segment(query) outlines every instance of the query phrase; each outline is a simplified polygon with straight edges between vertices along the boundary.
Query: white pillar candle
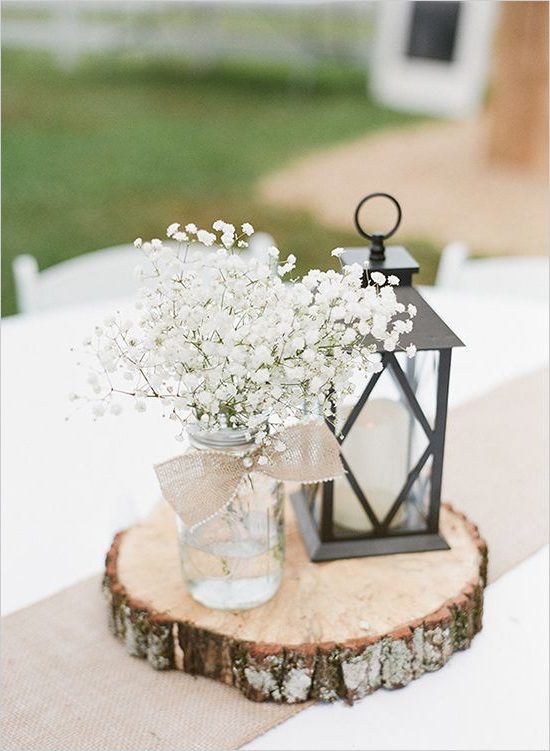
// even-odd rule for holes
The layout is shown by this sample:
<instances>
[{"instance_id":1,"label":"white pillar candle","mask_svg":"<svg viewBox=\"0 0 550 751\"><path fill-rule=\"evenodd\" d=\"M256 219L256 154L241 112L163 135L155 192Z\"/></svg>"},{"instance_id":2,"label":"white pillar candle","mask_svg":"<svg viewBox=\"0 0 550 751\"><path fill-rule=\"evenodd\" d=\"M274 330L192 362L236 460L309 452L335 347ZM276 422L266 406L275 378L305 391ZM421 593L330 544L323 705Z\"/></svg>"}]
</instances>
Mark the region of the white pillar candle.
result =
<instances>
[{"instance_id":1,"label":"white pillar candle","mask_svg":"<svg viewBox=\"0 0 550 751\"><path fill-rule=\"evenodd\" d=\"M342 453L379 521L384 519L405 483L408 472L409 412L401 402L383 398L367 401L341 447ZM372 529L372 525L347 478L338 478L334 484L334 520L336 524L351 530L365 532ZM405 507L401 506L391 523L395 523L404 519ZM342 410L341 420L343 425L354 405Z\"/></svg>"}]
</instances>

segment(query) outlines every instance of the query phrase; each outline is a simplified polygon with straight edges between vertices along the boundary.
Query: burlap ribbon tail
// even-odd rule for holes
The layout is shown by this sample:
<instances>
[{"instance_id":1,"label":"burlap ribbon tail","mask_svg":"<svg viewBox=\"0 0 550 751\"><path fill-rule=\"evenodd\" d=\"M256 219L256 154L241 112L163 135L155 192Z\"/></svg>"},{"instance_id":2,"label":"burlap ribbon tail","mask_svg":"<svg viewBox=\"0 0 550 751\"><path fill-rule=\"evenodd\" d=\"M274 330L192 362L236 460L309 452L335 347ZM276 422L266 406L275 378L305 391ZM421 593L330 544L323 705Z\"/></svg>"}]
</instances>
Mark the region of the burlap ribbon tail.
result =
<instances>
[{"instance_id":1,"label":"burlap ribbon tail","mask_svg":"<svg viewBox=\"0 0 550 751\"><path fill-rule=\"evenodd\" d=\"M341 461L338 441L323 422L300 423L285 429L277 435L277 441L285 445L284 451L256 450L244 455L232 454L221 451L190 449L181 455L154 466L163 495L186 525L192 527L212 517L226 507L236 495L242 482L250 472L260 472L280 481L294 481L306 483L325 482L345 475ZM257 462L263 455L267 460L266 464ZM252 466L246 466L244 459L253 462Z\"/></svg>"}]
</instances>

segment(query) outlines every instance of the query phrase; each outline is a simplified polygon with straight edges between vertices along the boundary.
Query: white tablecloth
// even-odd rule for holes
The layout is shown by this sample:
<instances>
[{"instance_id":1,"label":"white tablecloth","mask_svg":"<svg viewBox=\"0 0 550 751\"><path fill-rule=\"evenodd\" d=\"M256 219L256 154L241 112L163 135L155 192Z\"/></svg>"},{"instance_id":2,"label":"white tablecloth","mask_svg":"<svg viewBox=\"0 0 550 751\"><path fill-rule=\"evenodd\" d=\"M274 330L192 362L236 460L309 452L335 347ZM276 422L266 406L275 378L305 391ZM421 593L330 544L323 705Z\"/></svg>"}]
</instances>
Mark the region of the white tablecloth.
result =
<instances>
[{"instance_id":1,"label":"white tablecloth","mask_svg":"<svg viewBox=\"0 0 550 751\"><path fill-rule=\"evenodd\" d=\"M424 676L401 690L390 691L380 690L350 708L341 702L330 705L314 705L244 747L251 751L298 749L317 751L339 749L379 751L454 751L459 749L496 751L548 749L548 623L545 617L548 610L548 549L544 548L490 586L485 593L484 630L475 638L470 649L454 655L443 670Z\"/></svg>"},{"instance_id":2,"label":"white tablecloth","mask_svg":"<svg viewBox=\"0 0 550 751\"><path fill-rule=\"evenodd\" d=\"M98 571L113 533L150 509L160 496L151 464L178 452L172 423L161 419L153 407L143 416L129 408L123 415L92 422L88 413L76 412L67 397L84 379L69 348L79 343L117 305L104 303L5 319L2 324L2 612L7 613L42 598ZM486 628L471 651L459 656L442 673L423 679L396 696L381 691L350 709L343 706L311 708L253 744L249 748L437 748L444 738L444 748L543 748L546 723L540 698L545 696L540 680L544 657L510 655L509 661L495 658L513 631L525 630L525 642L535 644L534 624L545 620L532 590L547 581L543 558L540 554L509 574L488 590ZM501 383L548 363L548 312L545 304L477 296L425 288L425 297L468 345L454 353L450 395L451 407L482 394ZM523 594L525 607L517 607L516 593ZM528 619L529 608L538 607L537 614ZM536 647L542 649L545 642L543 633ZM514 674L521 664L523 672L521 679Z\"/></svg>"}]
</instances>

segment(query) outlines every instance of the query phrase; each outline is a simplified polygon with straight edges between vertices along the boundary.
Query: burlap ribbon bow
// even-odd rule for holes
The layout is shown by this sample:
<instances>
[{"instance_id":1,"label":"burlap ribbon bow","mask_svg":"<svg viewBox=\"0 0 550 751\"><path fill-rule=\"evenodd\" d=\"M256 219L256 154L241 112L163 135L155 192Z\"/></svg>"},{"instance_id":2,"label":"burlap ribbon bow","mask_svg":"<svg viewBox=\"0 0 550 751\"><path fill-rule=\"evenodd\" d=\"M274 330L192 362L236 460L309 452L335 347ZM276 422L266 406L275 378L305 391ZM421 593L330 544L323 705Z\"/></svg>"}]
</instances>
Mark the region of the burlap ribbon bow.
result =
<instances>
[{"instance_id":1,"label":"burlap ribbon bow","mask_svg":"<svg viewBox=\"0 0 550 751\"><path fill-rule=\"evenodd\" d=\"M188 527L194 526L208 519L228 505L235 496L241 483L250 472L260 472L281 481L297 481L305 483L325 482L345 474L340 458L339 444L325 424L320 422L310 422L290 427L278 434L278 440L286 446L282 452L257 450L246 454L246 464L243 456L217 451L191 449L179 456L157 465L155 469L164 497ZM257 463L261 455L267 458L267 464Z\"/></svg>"}]
</instances>

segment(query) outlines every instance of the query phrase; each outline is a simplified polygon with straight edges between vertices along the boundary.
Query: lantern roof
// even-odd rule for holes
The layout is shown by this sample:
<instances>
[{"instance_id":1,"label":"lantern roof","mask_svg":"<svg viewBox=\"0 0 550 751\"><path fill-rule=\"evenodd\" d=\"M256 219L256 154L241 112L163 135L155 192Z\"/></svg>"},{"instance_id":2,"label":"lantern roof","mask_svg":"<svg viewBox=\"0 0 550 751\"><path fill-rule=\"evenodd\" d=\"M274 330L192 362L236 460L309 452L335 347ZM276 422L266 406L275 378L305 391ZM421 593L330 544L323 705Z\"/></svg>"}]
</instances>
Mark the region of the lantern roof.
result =
<instances>
[{"instance_id":1,"label":"lantern roof","mask_svg":"<svg viewBox=\"0 0 550 751\"><path fill-rule=\"evenodd\" d=\"M416 347L418 351L448 349L465 346L461 339L455 334L423 298L416 288L408 286L395 288L397 300L406 306L412 303L417 309L417 313L413 320L413 328L409 339ZM382 342L377 342L377 351L382 352L384 351Z\"/></svg>"}]
</instances>

